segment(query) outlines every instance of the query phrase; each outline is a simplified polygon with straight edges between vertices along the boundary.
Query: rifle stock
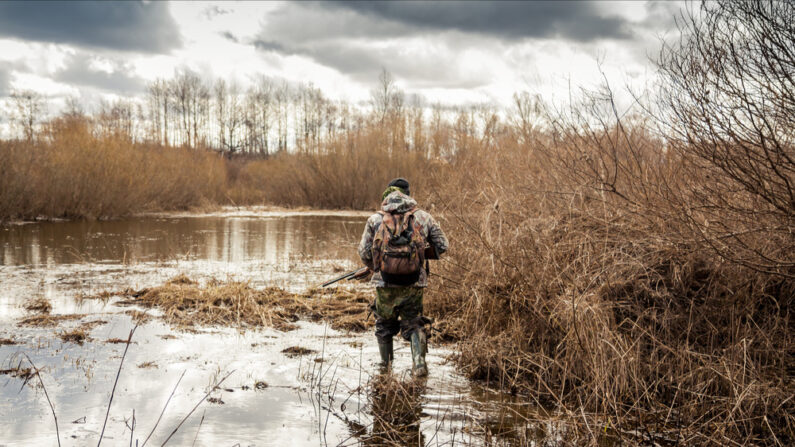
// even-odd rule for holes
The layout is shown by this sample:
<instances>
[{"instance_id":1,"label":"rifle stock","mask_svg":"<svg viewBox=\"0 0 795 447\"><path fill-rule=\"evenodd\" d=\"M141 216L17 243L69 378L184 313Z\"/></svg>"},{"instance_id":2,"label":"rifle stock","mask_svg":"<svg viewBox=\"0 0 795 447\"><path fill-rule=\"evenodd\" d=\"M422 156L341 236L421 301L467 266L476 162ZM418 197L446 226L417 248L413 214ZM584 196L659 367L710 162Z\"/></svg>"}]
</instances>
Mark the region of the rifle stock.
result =
<instances>
[{"instance_id":1,"label":"rifle stock","mask_svg":"<svg viewBox=\"0 0 795 447\"><path fill-rule=\"evenodd\" d=\"M347 279L347 280L360 279L366 277L369 272L369 267L362 267L362 268L346 273L323 283L320 287L326 287L339 281Z\"/></svg>"}]
</instances>

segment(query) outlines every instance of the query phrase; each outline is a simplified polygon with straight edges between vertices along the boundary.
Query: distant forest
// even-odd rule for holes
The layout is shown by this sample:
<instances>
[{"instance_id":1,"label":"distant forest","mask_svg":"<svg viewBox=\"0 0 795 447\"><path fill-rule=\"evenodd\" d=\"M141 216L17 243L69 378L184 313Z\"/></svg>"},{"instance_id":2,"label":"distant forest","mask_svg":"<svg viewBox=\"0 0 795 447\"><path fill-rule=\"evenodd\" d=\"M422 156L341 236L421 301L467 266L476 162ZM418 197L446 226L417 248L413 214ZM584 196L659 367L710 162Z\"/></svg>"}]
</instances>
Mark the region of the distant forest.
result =
<instances>
[{"instance_id":1,"label":"distant forest","mask_svg":"<svg viewBox=\"0 0 795 447\"><path fill-rule=\"evenodd\" d=\"M345 132L363 128L368 120L375 119L379 122L401 120L404 126L402 146L433 157L455 152L455 141L442 138L424 139L423 133L439 134L451 131L454 125L468 125L479 116L489 120L498 107L491 105L477 105L453 107L436 104L429 105L417 95L408 95L398 87L390 73L383 69L367 104L354 104L341 100L331 100L314 85L260 76L246 89L223 79L207 80L188 69L180 69L169 79L159 79L150 83L142 97L101 101L90 114L78 98L66 98L63 116L79 116L90 119L98 133L124 135L133 142L171 146L212 149L232 153L240 153L265 157L287 149L314 154L322 151L323 143ZM46 97L31 90L14 90L8 99L7 116L15 137L32 141L50 119ZM525 93L516 101L526 101L530 96Z\"/></svg>"}]
</instances>

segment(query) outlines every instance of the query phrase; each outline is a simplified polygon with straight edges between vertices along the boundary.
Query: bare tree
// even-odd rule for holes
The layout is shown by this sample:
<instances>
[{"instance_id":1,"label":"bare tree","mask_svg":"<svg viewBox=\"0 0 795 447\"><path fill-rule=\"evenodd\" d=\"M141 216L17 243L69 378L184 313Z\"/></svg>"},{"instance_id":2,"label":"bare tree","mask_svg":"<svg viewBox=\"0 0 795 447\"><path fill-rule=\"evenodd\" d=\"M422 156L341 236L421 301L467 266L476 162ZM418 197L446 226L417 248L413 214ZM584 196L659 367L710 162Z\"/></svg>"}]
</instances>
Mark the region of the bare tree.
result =
<instances>
[{"instance_id":1,"label":"bare tree","mask_svg":"<svg viewBox=\"0 0 795 447\"><path fill-rule=\"evenodd\" d=\"M271 126L271 121L273 113L273 83L269 78L262 76L257 79L254 86L250 88L247 95L245 124L247 135L247 144L250 150L265 156L269 155L269 138Z\"/></svg>"},{"instance_id":2,"label":"bare tree","mask_svg":"<svg viewBox=\"0 0 795 447\"><path fill-rule=\"evenodd\" d=\"M107 135L114 135L122 137L132 141L135 135L135 129L137 121L136 110L134 103L128 100L120 99L112 102L104 101L100 102L96 120L101 132Z\"/></svg>"},{"instance_id":3,"label":"bare tree","mask_svg":"<svg viewBox=\"0 0 795 447\"><path fill-rule=\"evenodd\" d=\"M21 129L22 134L26 141L30 142L34 139L38 126L42 121L46 112L46 102L44 97L40 94L30 90L16 90L11 93L11 99L14 105L12 116L12 122Z\"/></svg>"},{"instance_id":4,"label":"bare tree","mask_svg":"<svg viewBox=\"0 0 795 447\"><path fill-rule=\"evenodd\" d=\"M392 76L384 67L379 75L377 87L371 92L372 101L376 115L382 122L386 119L389 112L393 109L399 93ZM402 100L402 94L400 96Z\"/></svg>"},{"instance_id":5,"label":"bare tree","mask_svg":"<svg viewBox=\"0 0 795 447\"><path fill-rule=\"evenodd\" d=\"M169 93L167 80L158 79L149 84L147 92L148 98L147 102L149 110L149 115L152 137L161 144L168 145L169 143L168 129L170 104L169 103Z\"/></svg>"},{"instance_id":6,"label":"bare tree","mask_svg":"<svg viewBox=\"0 0 795 447\"><path fill-rule=\"evenodd\" d=\"M663 75L661 98L665 105L661 122L666 125L671 145L698 175L690 186L690 196L686 198L686 213L692 225L708 243L726 258L760 270L795 277L795 116L795 4L791 2L757 1L753 2L706 2L684 14L679 23L681 38L676 44L665 46L659 59L659 67Z\"/></svg>"}]
</instances>

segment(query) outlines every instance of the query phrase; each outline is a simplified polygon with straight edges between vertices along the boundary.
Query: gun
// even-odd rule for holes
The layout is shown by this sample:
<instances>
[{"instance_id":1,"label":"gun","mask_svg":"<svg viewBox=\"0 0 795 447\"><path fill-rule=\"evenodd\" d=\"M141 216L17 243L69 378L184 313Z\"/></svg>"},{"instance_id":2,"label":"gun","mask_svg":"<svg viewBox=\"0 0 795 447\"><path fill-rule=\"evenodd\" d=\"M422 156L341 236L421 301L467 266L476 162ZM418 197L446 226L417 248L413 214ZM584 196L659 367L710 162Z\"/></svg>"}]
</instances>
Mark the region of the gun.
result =
<instances>
[{"instance_id":1,"label":"gun","mask_svg":"<svg viewBox=\"0 0 795 447\"><path fill-rule=\"evenodd\" d=\"M326 287L342 280L350 280L361 279L367 276L370 272L369 267L364 267L344 274L330 280L320 285L320 287Z\"/></svg>"}]
</instances>

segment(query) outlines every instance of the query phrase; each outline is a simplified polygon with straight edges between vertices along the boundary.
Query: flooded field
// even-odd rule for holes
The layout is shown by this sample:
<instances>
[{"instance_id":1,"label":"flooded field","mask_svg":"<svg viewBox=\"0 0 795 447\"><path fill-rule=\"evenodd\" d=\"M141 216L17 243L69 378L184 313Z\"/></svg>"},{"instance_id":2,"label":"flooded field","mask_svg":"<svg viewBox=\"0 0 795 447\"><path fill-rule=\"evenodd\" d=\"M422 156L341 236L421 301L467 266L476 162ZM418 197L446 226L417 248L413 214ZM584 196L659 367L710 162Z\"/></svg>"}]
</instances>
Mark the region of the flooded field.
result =
<instances>
[{"instance_id":1,"label":"flooded field","mask_svg":"<svg viewBox=\"0 0 795 447\"><path fill-rule=\"evenodd\" d=\"M52 222L17 224L0 228L0 446L59 444L49 399L57 417L61 445L94 445L102 434L104 445L242 445L271 446L302 445L530 445L561 442L567 436L558 425L545 422L543 414L520 400L473 385L461 376L449 360L452 348L430 343L430 377L422 383L409 379L410 349L402 340L396 342L394 376L378 375L378 349L370 332L337 331L327 324L297 321L295 329L284 332L271 328L241 330L235 327L174 328L158 318L158 310L119 305L119 298L93 299L103 291L150 288L182 274L202 283L212 279L246 281L254 288L274 286L301 292L343 269L354 268L355 247L367 214L357 213L283 213L251 209L199 215L156 215L111 222ZM43 298L52 305L49 313L56 321L22 324L24 319L36 313L24 307L31 299ZM39 378L32 373L31 362L42 371ZM134 327L131 344L125 343Z\"/></svg>"}]
</instances>

